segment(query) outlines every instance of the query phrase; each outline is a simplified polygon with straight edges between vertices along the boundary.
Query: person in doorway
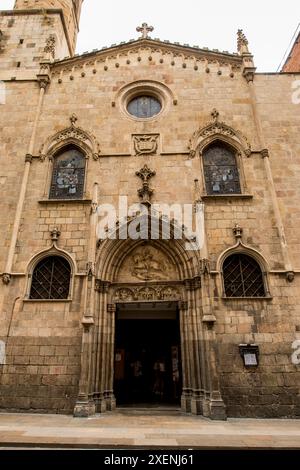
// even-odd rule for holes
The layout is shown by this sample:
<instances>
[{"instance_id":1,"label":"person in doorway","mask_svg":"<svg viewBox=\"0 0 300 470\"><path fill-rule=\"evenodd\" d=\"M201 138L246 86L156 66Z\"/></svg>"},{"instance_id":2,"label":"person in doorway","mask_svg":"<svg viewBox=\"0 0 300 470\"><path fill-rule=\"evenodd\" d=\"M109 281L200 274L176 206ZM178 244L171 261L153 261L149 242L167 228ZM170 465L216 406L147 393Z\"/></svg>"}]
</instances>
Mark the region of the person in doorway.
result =
<instances>
[{"instance_id":1,"label":"person in doorway","mask_svg":"<svg viewBox=\"0 0 300 470\"><path fill-rule=\"evenodd\" d=\"M153 368L154 372L154 377L153 394L157 397L161 399L163 399L164 394L165 382L165 376L166 368L165 361L163 358L159 358L154 364Z\"/></svg>"},{"instance_id":2,"label":"person in doorway","mask_svg":"<svg viewBox=\"0 0 300 470\"><path fill-rule=\"evenodd\" d=\"M131 368L133 383L133 395L135 399L138 399L141 392L142 378L143 374L142 367L142 362L137 358L130 364Z\"/></svg>"}]
</instances>

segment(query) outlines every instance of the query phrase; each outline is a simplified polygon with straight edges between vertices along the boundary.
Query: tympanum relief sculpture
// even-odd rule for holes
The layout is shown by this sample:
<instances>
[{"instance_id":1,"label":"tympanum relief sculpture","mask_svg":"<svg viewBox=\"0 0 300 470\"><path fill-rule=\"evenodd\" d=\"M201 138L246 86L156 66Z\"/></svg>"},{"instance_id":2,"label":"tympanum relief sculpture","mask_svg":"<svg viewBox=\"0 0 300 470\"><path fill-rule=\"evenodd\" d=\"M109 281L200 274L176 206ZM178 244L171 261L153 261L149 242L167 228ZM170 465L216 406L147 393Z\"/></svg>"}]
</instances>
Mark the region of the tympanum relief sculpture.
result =
<instances>
[{"instance_id":1,"label":"tympanum relief sculpture","mask_svg":"<svg viewBox=\"0 0 300 470\"><path fill-rule=\"evenodd\" d=\"M159 281L167 280L166 281L179 279L178 278L175 267L165 254L156 248L150 245L146 245L138 248L125 259L119 273L118 282Z\"/></svg>"}]
</instances>

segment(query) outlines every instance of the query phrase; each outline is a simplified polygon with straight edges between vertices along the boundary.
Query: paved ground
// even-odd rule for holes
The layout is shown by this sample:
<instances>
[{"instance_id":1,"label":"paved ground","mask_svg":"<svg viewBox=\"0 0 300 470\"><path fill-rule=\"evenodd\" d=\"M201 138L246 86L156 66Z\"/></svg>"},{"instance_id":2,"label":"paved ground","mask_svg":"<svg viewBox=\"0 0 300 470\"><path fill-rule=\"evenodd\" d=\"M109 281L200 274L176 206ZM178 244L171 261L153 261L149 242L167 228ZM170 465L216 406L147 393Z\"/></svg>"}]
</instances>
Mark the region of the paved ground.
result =
<instances>
[{"instance_id":1,"label":"paved ground","mask_svg":"<svg viewBox=\"0 0 300 470\"><path fill-rule=\"evenodd\" d=\"M276 420L230 419L226 422L215 421L183 414L178 410L145 410L118 409L117 412L100 415L87 419L74 418L70 416L58 415L14 414L0 413L0 448L23 447L45 447L113 448L177 448L210 449L214 448L229 449L235 448L246 449L252 448L259 449L300 449L300 420Z\"/></svg>"}]
</instances>

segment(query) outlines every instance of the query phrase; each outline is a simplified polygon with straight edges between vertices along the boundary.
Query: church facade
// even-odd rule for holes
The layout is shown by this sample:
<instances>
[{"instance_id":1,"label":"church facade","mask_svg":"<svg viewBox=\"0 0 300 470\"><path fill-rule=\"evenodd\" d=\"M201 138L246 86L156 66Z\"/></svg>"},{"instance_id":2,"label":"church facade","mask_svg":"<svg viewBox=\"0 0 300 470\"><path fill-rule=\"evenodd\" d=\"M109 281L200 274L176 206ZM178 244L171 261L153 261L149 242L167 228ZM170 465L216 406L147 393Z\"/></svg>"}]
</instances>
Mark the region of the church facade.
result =
<instances>
[{"instance_id":1,"label":"church facade","mask_svg":"<svg viewBox=\"0 0 300 470\"><path fill-rule=\"evenodd\" d=\"M185 412L217 419L232 417L300 417L300 152L299 73L257 73L245 34L239 30L237 54L160 41L149 36L153 29L145 24L138 28L140 38L82 55L74 55L83 0L16 0L14 10L0 12L0 150L1 215L0 220L0 409L30 412L71 413L83 417L124 406L175 405Z\"/></svg>"}]
</instances>

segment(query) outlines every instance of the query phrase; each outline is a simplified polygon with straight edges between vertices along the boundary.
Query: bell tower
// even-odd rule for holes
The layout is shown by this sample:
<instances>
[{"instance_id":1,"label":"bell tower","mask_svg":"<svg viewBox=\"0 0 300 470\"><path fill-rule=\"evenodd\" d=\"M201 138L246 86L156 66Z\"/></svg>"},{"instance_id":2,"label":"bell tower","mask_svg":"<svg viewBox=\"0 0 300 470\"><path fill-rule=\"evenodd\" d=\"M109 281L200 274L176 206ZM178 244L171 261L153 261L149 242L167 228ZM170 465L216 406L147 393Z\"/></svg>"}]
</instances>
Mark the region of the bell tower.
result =
<instances>
[{"instance_id":1,"label":"bell tower","mask_svg":"<svg viewBox=\"0 0 300 470\"><path fill-rule=\"evenodd\" d=\"M15 3L14 9L19 15L22 12L26 13L26 10L30 15L37 14L49 15L48 24L52 22L54 14L60 16L68 52L66 55L74 56L77 40L77 36L79 29L79 23L82 4L84 0L16 0ZM57 42L63 43L63 38L61 37L57 37ZM53 30L53 35L58 34L58 31ZM43 22L47 24L47 21ZM60 56L61 54L57 51Z\"/></svg>"}]
</instances>

